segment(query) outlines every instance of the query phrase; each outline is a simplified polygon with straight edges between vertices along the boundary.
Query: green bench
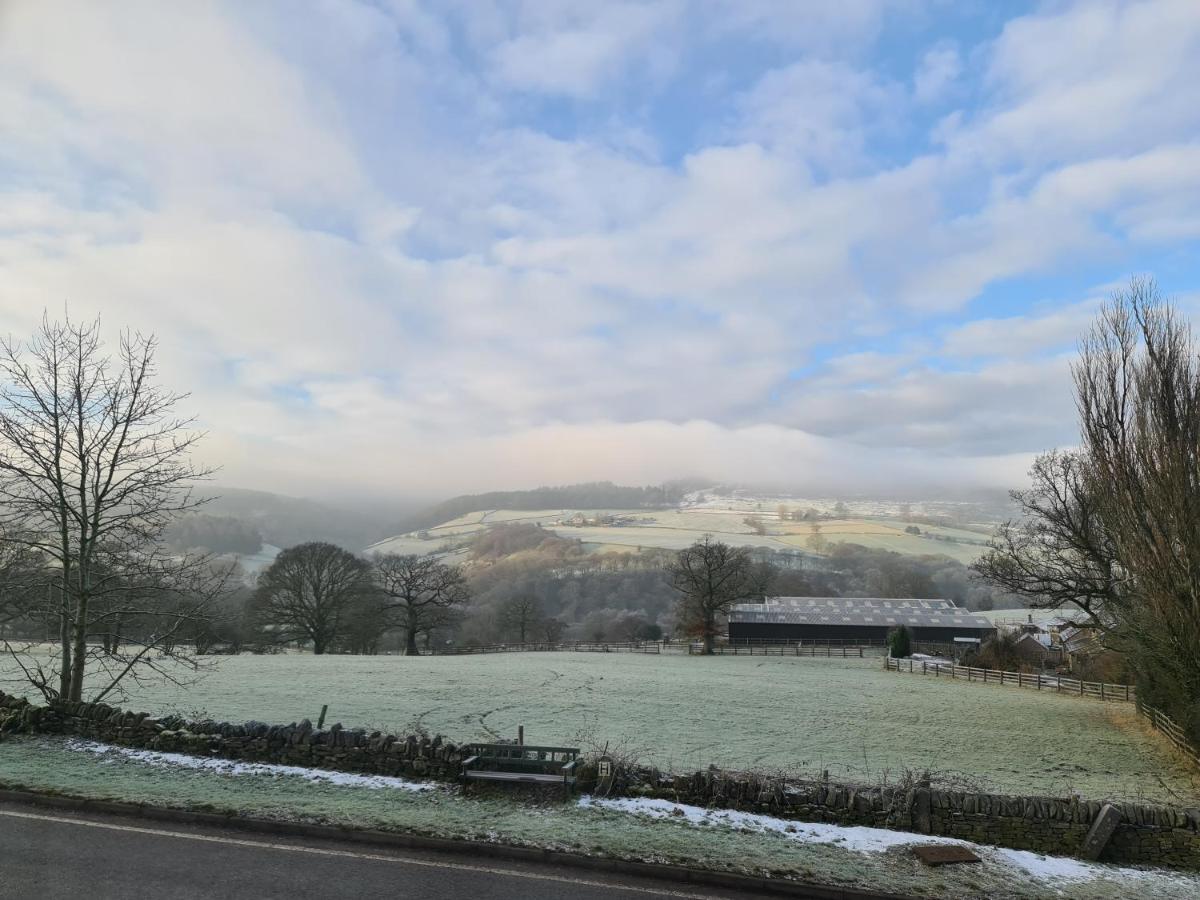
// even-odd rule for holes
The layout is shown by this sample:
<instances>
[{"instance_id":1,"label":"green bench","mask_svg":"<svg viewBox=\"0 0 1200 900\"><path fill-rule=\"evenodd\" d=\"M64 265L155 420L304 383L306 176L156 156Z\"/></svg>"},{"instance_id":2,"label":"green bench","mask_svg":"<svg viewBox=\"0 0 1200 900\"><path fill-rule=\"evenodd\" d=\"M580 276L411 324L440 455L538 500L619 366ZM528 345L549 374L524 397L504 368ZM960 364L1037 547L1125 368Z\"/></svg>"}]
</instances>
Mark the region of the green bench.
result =
<instances>
[{"instance_id":1,"label":"green bench","mask_svg":"<svg viewBox=\"0 0 1200 900\"><path fill-rule=\"evenodd\" d=\"M472 744L464 749L465 757L462 763L462 775L465 780L479 780L516 783L534 783L563 785L569 792L576 780L576 768L579 762L580 748L551 747L514 744Z\"/></svg>"}]
</instances>

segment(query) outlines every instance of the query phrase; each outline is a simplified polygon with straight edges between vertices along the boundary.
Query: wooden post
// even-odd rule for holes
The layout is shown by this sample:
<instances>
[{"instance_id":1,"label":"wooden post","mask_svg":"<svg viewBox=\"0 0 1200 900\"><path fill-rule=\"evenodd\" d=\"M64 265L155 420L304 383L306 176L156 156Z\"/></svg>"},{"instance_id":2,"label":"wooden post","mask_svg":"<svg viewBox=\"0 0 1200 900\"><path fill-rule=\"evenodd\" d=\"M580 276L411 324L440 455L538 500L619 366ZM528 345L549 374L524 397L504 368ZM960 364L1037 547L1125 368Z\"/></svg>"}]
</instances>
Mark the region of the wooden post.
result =
<instances>
[{"instance_id":1,"label":"wooden post","mask_svg":"<svg viewBox=\"0 0 1200 900\"><path fill-rule=\"evenodd\" d=\"M1102 701L1106 699L1105 694L1105 683L1101 682L1100 685L1100 694Z\"/></svg>"},{"instance_id":2,"label":"wooden post","mask_svg":"<svg viewBox=\"0 0 1200 900\"><path fill-rule=\"evenodd\" d=\"M518 745L524 746L524 726L519 724L518 729Z\"/></svg>"}]
</instances>

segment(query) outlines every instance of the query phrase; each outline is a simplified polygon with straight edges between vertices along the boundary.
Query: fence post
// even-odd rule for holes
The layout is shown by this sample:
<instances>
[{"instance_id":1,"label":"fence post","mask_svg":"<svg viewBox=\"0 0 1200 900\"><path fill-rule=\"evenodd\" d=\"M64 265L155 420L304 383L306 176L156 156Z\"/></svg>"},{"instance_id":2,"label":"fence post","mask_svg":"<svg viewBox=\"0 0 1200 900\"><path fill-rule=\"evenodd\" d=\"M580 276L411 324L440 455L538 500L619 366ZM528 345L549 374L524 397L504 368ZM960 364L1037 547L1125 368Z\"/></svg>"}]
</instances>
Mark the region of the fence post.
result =
<instances>
[{"instance_id":1,"label":"fence post","mask_svg":"<svg viewBox=\"0 0 1200 900\"><path fill-rule=\"evenodd\" d=\"M1080 679L1079 686L1079 693L1081 697L1084 695L1084 682Z\"/></svg>"},{"instance_id":2,"label":"fence post","mask_svg":"<svg viewBox=\"0 0 1200 900\"><path fill-rule=\"evenodd\" d=\"M1106 699L1105 694L1105 683L1101 682L1100 685L1100 693L1102 701Z\"/></svg>"}]
</instances>

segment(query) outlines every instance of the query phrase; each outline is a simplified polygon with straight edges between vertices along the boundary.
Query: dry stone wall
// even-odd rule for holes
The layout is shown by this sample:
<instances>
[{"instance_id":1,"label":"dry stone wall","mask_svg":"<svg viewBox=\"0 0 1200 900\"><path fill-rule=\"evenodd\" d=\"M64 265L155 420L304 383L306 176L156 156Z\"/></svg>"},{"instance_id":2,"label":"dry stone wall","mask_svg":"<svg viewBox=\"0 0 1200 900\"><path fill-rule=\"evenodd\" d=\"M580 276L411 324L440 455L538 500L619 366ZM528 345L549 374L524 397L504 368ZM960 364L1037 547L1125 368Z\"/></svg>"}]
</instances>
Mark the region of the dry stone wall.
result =
<instances>
[{"instance_id":1,"label":"dry stone wall","mask_svg":"<svg viewBox=\"0 0 1200 900\"><path fill-rule=\"evenodd\" d=\"M818 781L796 781L712 771L692 775L646 777L625 787L627 792L701 806L731 807L796 820L879 827L948 837L1056 855L1078 855L1090 827L1105 804L1101 801L1039 797L1021 797L938 790L922 783L897 786L857 786ZM1100 857L1101 861L1200 870L1200 809L1113 802L1122 819Z\"/></svg>"},{"instance_id":2,"label":"dry stone wall","mask_svg":"<svg viewBox=\"0 0 1200 900\"><path fill-rule=\"evenodd\" d=\"M922 782L891 786L861 786L733 773L713 769L688 775L672 775L645 768L623 771L613 793L660 798L705 807L733 808L797 820L890 828L1058 855L1075 855L1104 803L1074 799L1006 796L937 790ZM0 738L12 732L72 735L125 746L234 759L446 781L457 780L463 755L461 747L438 736L388 734L340 727L317 729L308 721L286 725L192 721L175 716L158 717L125 711L108 705L64 702L40 707L0 692ZM1200 870L1200 809L1114 803L1122 819L1100 857L1102 861ZM594 785L594 768L586 763L580 770L580 787L586 790Z\"/></svg>"}]
</instances>

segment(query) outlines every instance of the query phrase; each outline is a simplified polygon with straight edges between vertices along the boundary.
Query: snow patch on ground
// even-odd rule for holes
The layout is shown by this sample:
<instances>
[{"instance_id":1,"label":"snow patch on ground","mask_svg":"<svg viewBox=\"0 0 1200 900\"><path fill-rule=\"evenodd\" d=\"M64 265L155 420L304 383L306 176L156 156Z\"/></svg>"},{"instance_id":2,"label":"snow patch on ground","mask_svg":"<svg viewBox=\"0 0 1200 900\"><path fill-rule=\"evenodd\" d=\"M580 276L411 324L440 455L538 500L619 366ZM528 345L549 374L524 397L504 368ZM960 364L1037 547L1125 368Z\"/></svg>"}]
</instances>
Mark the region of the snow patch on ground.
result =
<instances>
[{"instance_id":1,"label":"snow patch on ground","mask_svg":"<svg viewBox=\"0 0 1200 900\"><path fill-rule=\"evenodd\" d=\"M158 767L175 767L206 771L229 776L285 776L298 777L312 782L375 789L393 789L417 792L433 790L437 786L430 783L413 782L396 777L354 774L297 766L257 763L248 763L216 758L207 758L182 754L126 748L99 742L72 739L64 743L67 749L79 752L114 755Z\"/></svg>"},{"instance_id":2,"label":"snow patch on ground","mask_svg":"<svg viewBox=\"0 0 1200 900\"><path fill-rule=\"evenodd\" d=\"M883 852L894 847L918 844L951 844L969 847L984 859L1019 868L1029 876L1047 883L1084 882L1104 879L1112 882L1139 881L1143 891L1152 884L1194 884L1194 880L1167 871L1097 864L1066 857L1049 856L1032 852L977 844L959 839L894 831L863 826L841 826L822 823L798 822L764 815L724 809L709 809L657 799L643 798L622 798L606 799L584 796L577 802L580 807L612 810L657 819L679 820L694 826L725 826L739 830L763 833L774 832L796 842L826 844L866 854Z\"/></svg>"},{"instance_id":3,"label":"snow patch on ground","mask_svg":"<svg viewBox=\"0 0 1200 900\"><path fill-rule=\"evenodd\" d=\"M881 852L892 847L920 843L962 844L958 839L928 836L860 826L841 826L818 823L800 822L734 810L703 808L660 799L638 798L601 799L585 796L577 802L584 808L598 807L656 818L674 818L699 826L726 826L744 831L780 833L792 840L805 843L825 843L864 853Z\"/></svg>"}]
</instances>

